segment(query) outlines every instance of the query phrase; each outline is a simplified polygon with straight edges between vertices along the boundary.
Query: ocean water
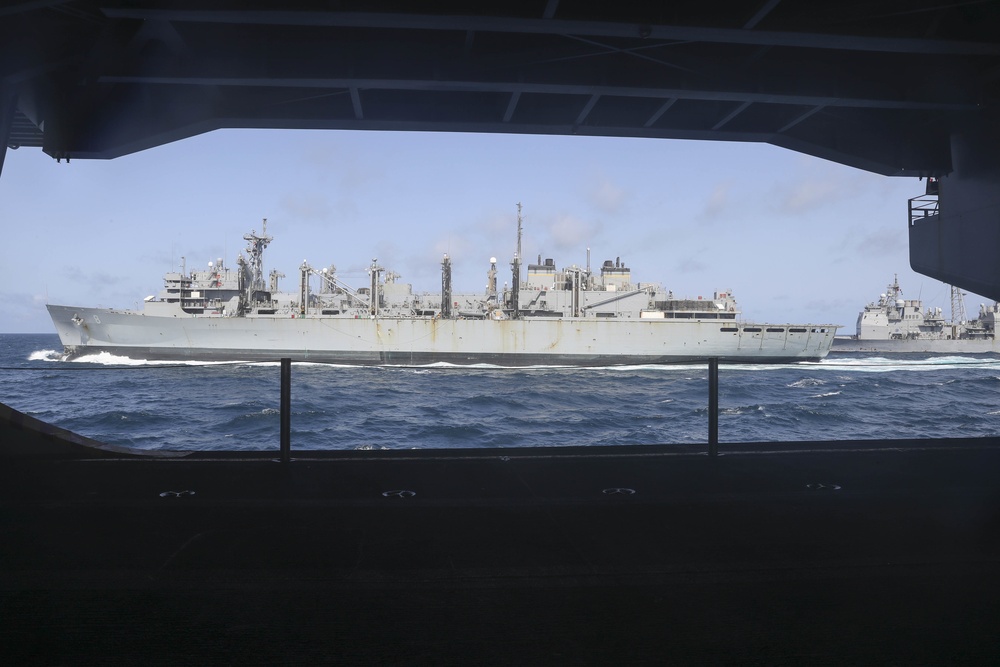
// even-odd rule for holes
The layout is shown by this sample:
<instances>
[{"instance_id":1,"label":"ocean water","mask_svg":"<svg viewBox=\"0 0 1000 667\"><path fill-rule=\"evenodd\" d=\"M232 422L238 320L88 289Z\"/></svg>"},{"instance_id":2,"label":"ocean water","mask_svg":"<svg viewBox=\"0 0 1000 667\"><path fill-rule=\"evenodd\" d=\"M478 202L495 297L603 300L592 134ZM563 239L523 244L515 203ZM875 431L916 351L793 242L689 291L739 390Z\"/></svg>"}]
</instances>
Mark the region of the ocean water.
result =
<instances>
[{"instance_id":1,"label":"ocean water","mask_svg":"<svg viewBox=\"0 0 1000 667\"><path fill-rule=\"evenodd\" d=\"M436 366L418 368L292 364L291 449L381 449L670 444L706 443L708 435L708 375L706 365L640 366L588 369L545 367L518 369ZM202 450L279 450L280 364L148 362L104 355L63 361L57 335L0 335L0 402L47 422L103 442L143 449ZM826 440L991 436L1000 434L1000 359L991 355L879 355L856 353L832 355L822 362L779 365L721 365L719 375L719 443Z\"/></svg>"}]
</instances>

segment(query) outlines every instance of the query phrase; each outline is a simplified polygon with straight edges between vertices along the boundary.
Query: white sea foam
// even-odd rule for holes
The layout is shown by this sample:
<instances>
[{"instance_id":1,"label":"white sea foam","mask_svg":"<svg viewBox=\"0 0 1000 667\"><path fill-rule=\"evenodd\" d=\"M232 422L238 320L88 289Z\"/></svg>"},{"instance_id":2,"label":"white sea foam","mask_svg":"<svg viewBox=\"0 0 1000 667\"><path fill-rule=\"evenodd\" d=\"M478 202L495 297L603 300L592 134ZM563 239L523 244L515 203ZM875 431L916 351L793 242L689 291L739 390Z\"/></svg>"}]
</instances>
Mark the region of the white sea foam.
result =
<instances>
[{"instance_id":1,"label":"white sea foam","mask_svg":"<svg viewBox=\"0 0 1000 667\"><path fill-rule=\"evenodd\" d=\"M919 359L906 359L879 357L853 358L829 358L818 361L804 361L770 364L720 362L720 372L731 371L753 371L757 372L782 371L799 368L809 368L823 371L836 370L847 372L883 372L899 370L923 371L956 368L1000 368L1000 358L967 357L963 356L935 356ZM538 365L512 367L489 364L455 364L447 362L439 362L414 367L425 369L472 369L525 371L563 369L582 372L624 372L649 371L671 373L679 371L694 372L707 372L708 365L707 360L703 362L689 362L674 364L648 364L601 366ZM826 381L816 378L805 378L802 385L795 383L788 386L810 386L810 382L818 385ZM705 380L705 375L685 378L691 380Z\"/></svg>"},{"instance_id":2,"label":"white sea foam","mask_svg":"<svg viewBox=\"0 0 1000 667\"><path fill-rule=\"evenodd\" d=\"M899 358L879 357L849 358L831 357L815 363L814 367L818 369L854 372L926 371L936 371L948 369L963 369L967 368L984 369L1000 369L1000 358L990 357L956 356L931 356L923 358Z\"/></svg>"},{"instance_id":3,"label":"white sea foam","mask_svg":"<svg viewBox=\"0 0 1000 667\"><path fill-rule=\"evenodd\" d=\"M935 371L949 369L1000 369L1000 358L953 355L906 359L877 356L844 358L837 356L814 362L803 361L777 364L720 363L720 371L762 372L809 368L819 371L838 371L842 373L879 373L897 371ZM540 365L513 367L485 363L473 364L456 364L448 362L439 362L416 366L403 365L393 366L378 366L377 368L411 369L424 371L441 369L458 370L492 370L530 371L567 370L581 372L654 372L673 373L679 371L699 374L685 378L691 380L704 380L708 366L707 361L678 364L652 364L582 367L561 365ZM280 367L280 361L257 361L155 360L129 357L101 352L73 358L71 362L115 366L142 366L175 365L200 366L242 364L267 367ZM60 350L42 349L32 352L27 359L31 361L65 361L65 356ZM336 368L368 368L366 364L352 364L296 361L294 365ZM800 388L821 385L824 381L817 378L804 378L785 386Z\"/></svg>"},{"instance_id":4,"label":"white sea foam","mask_svg":"<svg viewBox=\"0 0 1000 667\"><path fill-rule=\"evenodd\" d=\"M763 405L752 405L748 406L724 407L720 408L720 413L726 415L742 415L758 413L764 416L768 416Z\"/></svg>"},{"instance_id":5,"label":"white sea foam","mask_svg":"<svg viewBox=\"0 0 1000 667\"><path fill-rule=\"evenodd\" d=\"M88 354L68 360L74 363L88 363L104 365L147 365L149 361L132 359L127 357L114 355L106 352L102 352L95 354Z\"/></svg>"},{"instance_id":6,"label":"white sea foam","mask_svg":"<svg viewBox=\"0 0 1000 667\"><path fill-rule=\"evenodd\" d=\"M707 369L707 362L698 364L687 363L681 364L653 364L631 365L621 365L602 367L586 367L581 370L599 370L620 372L624 371L628 372L635 371L694 371Z\"/></svg>"},{"instance_id":7,"label":"white sea foam","mask_svg":"<svg viewBox=\"0 0 1000 667\"><path fill-rule=\"evenodd\" d=\"M62 361L64 356L62 352L54 350L38 350L31 353L28 358L29 361Z\"/></svg>"},{"instance_id":8,"label":"white sea foam","mask_svg":"<svg viewBox=\"0 0 1000 667\"><path fill-rule=\"evenodd\" d=\"M826 384L826 381L814 378L804 378L786 385L788 387L799 388L814 387Z\"/></svg>"},{"instance_id":9,"label":"white sea foam","mask_svg":"<svg viewBox=\"0 0 1000 667\"><path fill-rule=\"evenodd\" d=\"M838 395L842 393L841 391L835 391L829 392L814 395L809 398L820 398L833 396Z\"/></svg>"},{"instance_id":10,"label":"white sea foam","mask_svg":"<svg viewBox=\"0 0 1000 667\"><path fill-rule=\"evenodd\" d=\"M229 362L194 360L153 360L115 355L105 352L85 355L69 360L74 363L84 363L113 366L148 366L171 365L204 366L224 364Z\"/></svg>"}]
</instances>

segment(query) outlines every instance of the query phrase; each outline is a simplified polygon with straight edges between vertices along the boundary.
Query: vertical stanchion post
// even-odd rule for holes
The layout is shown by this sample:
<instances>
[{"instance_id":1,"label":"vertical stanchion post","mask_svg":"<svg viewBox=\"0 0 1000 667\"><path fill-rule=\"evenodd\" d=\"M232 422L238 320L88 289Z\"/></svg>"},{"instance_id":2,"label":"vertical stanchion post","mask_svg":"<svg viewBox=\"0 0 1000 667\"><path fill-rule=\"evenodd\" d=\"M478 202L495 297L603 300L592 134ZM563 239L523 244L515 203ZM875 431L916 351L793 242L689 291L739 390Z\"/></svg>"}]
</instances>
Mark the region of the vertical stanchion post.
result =
<instances>
[{"instance_id":1,"label":"vertical stanchion post","mask_svg":"<svg viewBox=\"0 0 1000 667\"><path fill-rule=\"evenodd\" d=\"M291 358L281 358L280 418L280 462L285 463L290 463L290 399L291 377Z\"/></svg>"},{"instance_id":2,"label":"vertical stanchion post","mask_svg":"<svg viewBox=\"0 0 1000 667\"><path fill-rule=\"evenodd\" d=\"M719 362L718 358L709 358L708 362L709 384L709 394L708 417L709 430L708 437L709 456L713 457L718 455L718 417L719 413L718 390L718 366Z\"/></svg>"}]
</instances>

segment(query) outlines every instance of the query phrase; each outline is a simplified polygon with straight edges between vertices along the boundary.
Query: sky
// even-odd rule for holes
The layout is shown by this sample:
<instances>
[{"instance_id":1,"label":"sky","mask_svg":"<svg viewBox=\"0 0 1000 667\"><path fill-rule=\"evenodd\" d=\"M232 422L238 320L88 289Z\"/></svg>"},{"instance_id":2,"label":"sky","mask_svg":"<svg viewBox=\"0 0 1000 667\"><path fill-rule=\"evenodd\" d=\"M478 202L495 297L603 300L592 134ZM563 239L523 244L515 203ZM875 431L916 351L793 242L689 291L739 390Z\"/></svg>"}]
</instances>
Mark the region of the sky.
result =
<instances>
[{"instance_id":1,"label":"sky","mask_svg":"<svg viewBox=\"0 0 1000 667\"><path fill-rule=\"evenodd\" d=\"M339 278L356 287L367 284L365 269L374 257L417 291L439 292L442 253L452 257L455 292L484 292L490 256L497 256L500 281L510 281L509 263L515 251L517 204L522 203L524 261L553 257L558 266L585 265L590 247L592 268L617 256L632 269L633 281L659 282L679 296L694 297L732 289L746 320L770 323L840 324L853 334L859 310L882 294L897 273L905 297L950 311L949 287L908 268L907 199L924 193L918 179L885 177L764 144L594 137L312 130L219 130L112 160L76 160L58 163L35 147L7 151L0 182L0 333L54 333L44 304L133 308L162 288L162 274L180 268L183 257L189 270L222 257L231 267L246 243L241 237L267 218L267 232L274 238L265 256L265 268L284 272L283 289L295 291L299 264L306 259L313 267L336 266ZM983 298L969 295L966 309L975 312Z\"/></svg>"}]
</instances>

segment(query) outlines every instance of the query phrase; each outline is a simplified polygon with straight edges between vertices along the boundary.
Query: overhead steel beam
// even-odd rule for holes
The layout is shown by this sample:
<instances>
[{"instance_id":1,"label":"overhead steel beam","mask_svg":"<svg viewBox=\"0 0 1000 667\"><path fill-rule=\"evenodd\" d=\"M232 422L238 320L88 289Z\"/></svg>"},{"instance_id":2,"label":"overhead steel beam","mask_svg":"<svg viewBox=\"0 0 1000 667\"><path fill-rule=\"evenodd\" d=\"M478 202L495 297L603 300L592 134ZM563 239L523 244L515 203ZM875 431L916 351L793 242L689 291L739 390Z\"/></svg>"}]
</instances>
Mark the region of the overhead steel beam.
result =
<instances>
[{"instance_id":1,"label":"overhead steel beam","mask_svg":"<svg viewBox=\"0 0 1000 667\"><path fill-rule=\"evenodd\" d=\"M972 122L990 123L1000 78L999 13L987 3L943 3L938 0L916 0L896 14L862 0L848 0L825 9L779 0L718 0L667 6L652 0L590 6L547 0L453 10L476 15L434 15L438 7L417 2L407 13L395 13L396 4L376 3L364 12L294 11L290 6L312 7L302 0L259 0L251 10L201 11L205 3L134 2L130 0L16 0L0 22L0 85L19 90L9 141L42 148L52 156L109 158L222 127L377 129L590 135L769 142L879 173L946 173L951 169L948 137Z\"/></svg>"},{"instance_id":2,"label":"overhead steel beam","mask_svg":"<svg viewBox=\"0 0 1000 667\"><path fill-rule=\"evenodd\" d=\"M575 124L578 125L582 124L591 111L600 99L600 95L592 95L577 117Z\"/></svg>"},{"instance_id":3,"label":"overhead steel beam","mask_svg":"<svg viewBox=\"0 0 1000 667\"><path fill-rule=\"evenodd\" d=\"M795 105L880 109L941 111L977 111L980 105L967 103L931 102L913 100L836 97L727 90L700 90L672 88L546 83L505 82L412 79L244 77L235 76L217 77L189 76L105 76L98 77L98 82L104 84L129 84L197 86L231 86L273 88L293 88L358 89L445 92L474 92L559 94L563 95L610 96L662 99L683 99Z\"/></svg>"},{"instance_id":4,"label":"overhead steel beam","mask_svg":"<svg viewBox=\"0 0 1000 667\"><path fill-rule=\"evenodd\" d=\"M275 10L220 10L103 8L102 12L109 18L276 26L291 26L492 32L504 32L524 34L579 35L802 48L932 55L1000 55L1000 44L921 38L878 37L700 27L693 26L653 25L623 22L600 22L547 18L535 19L511 17L465 16L386 13L291 11Z\"/></svg>"},{"instance_id":5,"label":"overhead steel beam","mask_svg":"<svg viewBox=\"0 0 1000 667\"><path fill-rule=\"evenodd\" d=\"M511 94L509 102L503 118L504 124L510 121L513 115L521 95L521 92L515 92Z\"/></svg>"},{"instance_id":6,"label":"overhead steel beam","mask_svg":"<svg viewBox=\"0 0 1000 667\"><path fill-rule=\"evenodd\" d=\"M668 100L644 123L644 127L650 127L655 123L678 101L676 97Z\"/></svg>"},{"instance_id":7,"label":"overhead steel beam","mask_svg":"<svg viewBox=\"0 0 1000 667\"><path fill-rule=\"evenodd\" d=\"M825 105L821 106L817 106L800 115L779 129L778 134L786 132L807 119L816 113L824 109Z\"/></svg>"},{"instance_id":8,"label":"overhead steel beam","mask_svg":"<svg viewBox=\"0 0 1000 667\"><path fill-rule=\"evenodd\" d=\"M50 7L58 5L67 4L70 0L35 0L31 1L17 2L8 3L0 9L0 16L17 14Z\"/></svg>"},{"instance_id":9,"label":"overhead steel beam","mask_svg":"<svg viewBox=\"0 0 1000 667\"><path fill-rule=\"evenodd\" d=\"M743 27L746 30L752 29L772 11L779 4L781 0L768 0L754 15Z\"/></svg>"},{"instance_id":10,"label":"overhead steel beam","mask_svg":"<svg viewBox=\"0 0 1000 667\"><path fill-rule=\"evenodd\" d=\"M561 60L597 57L617 53L636 58L646 60L653 63L687 72L693 72L691 68L681 66L640 52L639 51L663 47L663 43L649 44L628 48L615 47L604 43L574 35L566 35L570 38L601 49L591 53L569 56Z\"/></svg>"},{"instance_id":11,"label":"overhead steel beam","mask_svg":"<svg viewBox=\"0 0 1000 667\"><path fill-rule=\"evenodd\" d=\"M361 120L364 118L363 110L358 89L356 86L350 88L350 93L353 110L356 119Z\"/></svg>"},{"instance_id":12,"label":"overhead steel beam","mask_svg":"<svg viewBox=\"0 0 1000 667\"><path fill-rule=\"evenodd\" d=\"M715 124L712 128L714 130L719 130L750 106L752 103L748 101L743 103Z\"/></svg>"}]
</instances>

